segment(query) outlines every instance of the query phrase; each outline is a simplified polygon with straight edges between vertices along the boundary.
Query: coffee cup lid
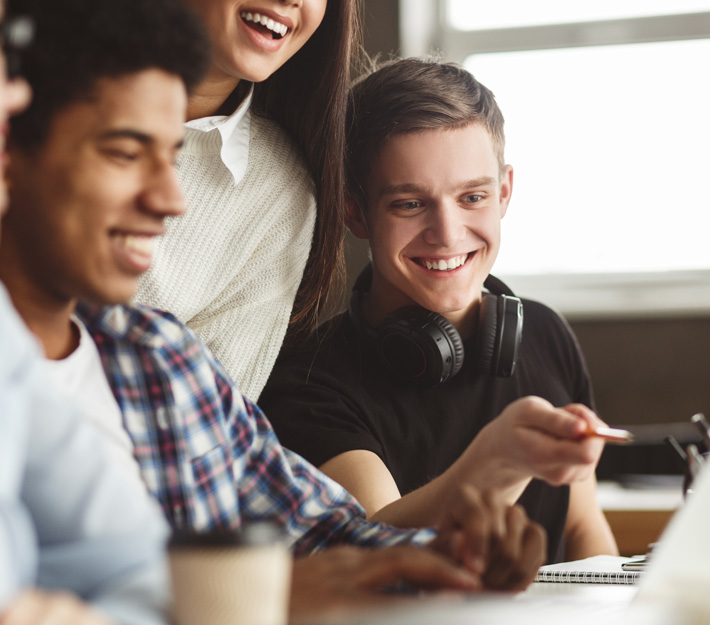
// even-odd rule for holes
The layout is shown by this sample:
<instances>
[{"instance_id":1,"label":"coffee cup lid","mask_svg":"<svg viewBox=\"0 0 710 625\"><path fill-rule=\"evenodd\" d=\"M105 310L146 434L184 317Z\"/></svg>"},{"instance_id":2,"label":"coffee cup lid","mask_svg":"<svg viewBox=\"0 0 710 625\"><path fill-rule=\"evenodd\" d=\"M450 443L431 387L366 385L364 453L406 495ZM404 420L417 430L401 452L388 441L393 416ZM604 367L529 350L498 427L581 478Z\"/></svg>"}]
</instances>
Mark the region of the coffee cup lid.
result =
<instances>
[{"instance_id":1,"label":"coffee cup lid","mask_svg":"<svg viewBox=\"0 0 710 625\"><path fill-rule=\"evenodd\" d=\"M262 546L275 544L284 541L284 532L276 524L265 522L260 522L247 525L231 530L221 530L205 532L197 532L193 530L178 529L173 531L168 544L169 548L183 548L187 547L194 548L253 546Z\"/></svg>"}]
</instances>

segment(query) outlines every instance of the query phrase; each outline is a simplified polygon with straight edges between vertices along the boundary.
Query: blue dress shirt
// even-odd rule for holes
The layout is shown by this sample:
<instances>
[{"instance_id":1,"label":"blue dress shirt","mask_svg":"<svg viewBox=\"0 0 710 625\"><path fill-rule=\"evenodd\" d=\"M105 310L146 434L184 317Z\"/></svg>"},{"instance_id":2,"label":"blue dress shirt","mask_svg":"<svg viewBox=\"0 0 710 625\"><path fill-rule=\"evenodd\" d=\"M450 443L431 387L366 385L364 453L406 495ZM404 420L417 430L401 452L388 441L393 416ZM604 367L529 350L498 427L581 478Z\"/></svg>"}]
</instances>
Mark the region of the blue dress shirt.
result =
<instances>
[{"instance_id":1,"label":"blue dress shirt","mask_svg":"<svg viewBox=\"0 0 710 625\"><path fill-rule=\"evenodd\" d=\"M167 527L157 506L138 483L126 479L120 469L109 462L100 433L62 398L57 395L41 370L37 345L11 305L5 289L0 283L0 614L20 589L29 587L72 592L101 610L118 623L129 625L151 625L163 622L169 594L164 548Z\"/></svg>"}]
</instances>

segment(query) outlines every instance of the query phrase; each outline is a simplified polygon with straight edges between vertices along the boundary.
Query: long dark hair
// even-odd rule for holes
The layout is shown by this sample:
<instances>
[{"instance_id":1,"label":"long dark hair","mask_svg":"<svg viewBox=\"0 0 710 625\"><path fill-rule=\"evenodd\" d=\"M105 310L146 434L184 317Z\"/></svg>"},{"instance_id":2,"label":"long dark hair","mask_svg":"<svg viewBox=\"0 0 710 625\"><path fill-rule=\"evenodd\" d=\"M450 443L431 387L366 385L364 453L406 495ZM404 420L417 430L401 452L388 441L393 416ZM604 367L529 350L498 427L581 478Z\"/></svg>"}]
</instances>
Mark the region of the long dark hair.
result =
<instances>
[{"instance_id":1,"label":"long dark hair","mask_svg":"<svg viewBox=\"0 0 710 625\"><path fill-rule=\"evenodd\" d=\"M287 340L289 346L307 337L316 327L326 304L336 295L342 286L344 271L343 237L344 231L344 174L345 118L352 56L360 47L360 0L329 0L322 23L302 49L265 81L255 85L254 108L256 113L263 114L279 122L301 148L315 183L317 208L316 226L309 258L293 309Z\"/></svg>"}]
</instances>

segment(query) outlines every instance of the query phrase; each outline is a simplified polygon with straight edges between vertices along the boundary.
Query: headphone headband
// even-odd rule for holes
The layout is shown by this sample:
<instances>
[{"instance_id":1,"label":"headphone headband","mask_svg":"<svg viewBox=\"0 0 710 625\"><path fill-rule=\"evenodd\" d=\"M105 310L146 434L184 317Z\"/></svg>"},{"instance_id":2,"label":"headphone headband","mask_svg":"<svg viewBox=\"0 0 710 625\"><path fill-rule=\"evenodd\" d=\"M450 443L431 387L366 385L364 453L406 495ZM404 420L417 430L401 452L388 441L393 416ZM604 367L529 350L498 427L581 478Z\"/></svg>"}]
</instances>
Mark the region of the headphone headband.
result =
<instances>
[{"instance_id":1,"label":"headphone headband","mask_svg":"<svg viewBox=\"0 0 710 625\"><path fill-rule=\"evenodd\" d=\"M516 297L514 293L503 281L496 277L491 274L490 273L484 282L484 287L490 292L496 295L505 295L511 297Z\"/></svg>"}]
</instances>

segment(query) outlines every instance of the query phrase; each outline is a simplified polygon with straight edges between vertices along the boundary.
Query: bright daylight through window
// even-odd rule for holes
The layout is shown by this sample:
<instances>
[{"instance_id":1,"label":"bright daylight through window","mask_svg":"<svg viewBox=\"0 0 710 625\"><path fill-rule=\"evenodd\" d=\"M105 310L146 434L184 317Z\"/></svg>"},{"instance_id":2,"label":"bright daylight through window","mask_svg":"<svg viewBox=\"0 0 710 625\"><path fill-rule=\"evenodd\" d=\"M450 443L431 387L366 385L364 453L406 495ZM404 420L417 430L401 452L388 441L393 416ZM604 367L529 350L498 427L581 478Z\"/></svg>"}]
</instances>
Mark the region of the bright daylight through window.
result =
<instances>
[{"instance_id":1,"label":"bright daylight through window","mask_svg":"<svg viewBox=\"0 0 710 625\"><path fill-rule=\"evenodd\" d=\"M507 159L515 168L514 204L503 223L505 248L496 269L520 273L607 271L651 271L710 268L710 80L700 80L696 58L710 59L710 41L688 41L471 56L464 64L475 76L494 91L507 120Z\"/></svg>"}]
</instances>

